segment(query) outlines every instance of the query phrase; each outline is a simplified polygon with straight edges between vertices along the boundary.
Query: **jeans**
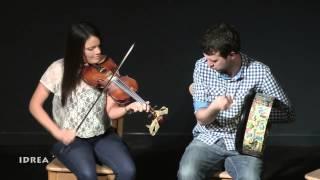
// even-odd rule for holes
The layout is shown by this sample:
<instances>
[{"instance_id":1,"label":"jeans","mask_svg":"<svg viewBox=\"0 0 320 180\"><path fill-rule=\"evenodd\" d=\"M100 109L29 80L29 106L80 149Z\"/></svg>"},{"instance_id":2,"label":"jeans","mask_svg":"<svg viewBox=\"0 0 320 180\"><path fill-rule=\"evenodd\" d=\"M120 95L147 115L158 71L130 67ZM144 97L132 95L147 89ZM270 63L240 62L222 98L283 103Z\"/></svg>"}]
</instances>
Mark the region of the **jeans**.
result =
<instances>
[{"instance_id":1,"label":"jeans","mask_svg":"<svg viewBox=\"0 0 320 180\"><path fill-rule=\"evenodd\" d=\"M213 175L214 172L219 171L225 169L231 175L233 179L238 180L260 180L262 172L263 166L263 161L258 158L239 154L237 151L227 151L223 139L219 139L216 143L210 146L199 140L194 139L188 146L185 151L180 162L178 173L178 180L199 180L210 179Z\"/></svg>"},{"instance_id":2,"label":"jeans","mask_svg":"<svg viewBox=\"0 0 320 180\"><path fill-rule=\"evenodd\" d=\"M109 167L115 172L117 180L130 180L135 178L135 174L136 170L135 165L132 159L127 147L119 136L113 131L109 129L105 134L97 136L90 138L80 138L76 137L74 141L67 146L60 142L54 143L52 150L53 154L68 168L75 174L78 180L97 180L96 167L96 163L107 165Z\"/></svg>"}]
</instances>

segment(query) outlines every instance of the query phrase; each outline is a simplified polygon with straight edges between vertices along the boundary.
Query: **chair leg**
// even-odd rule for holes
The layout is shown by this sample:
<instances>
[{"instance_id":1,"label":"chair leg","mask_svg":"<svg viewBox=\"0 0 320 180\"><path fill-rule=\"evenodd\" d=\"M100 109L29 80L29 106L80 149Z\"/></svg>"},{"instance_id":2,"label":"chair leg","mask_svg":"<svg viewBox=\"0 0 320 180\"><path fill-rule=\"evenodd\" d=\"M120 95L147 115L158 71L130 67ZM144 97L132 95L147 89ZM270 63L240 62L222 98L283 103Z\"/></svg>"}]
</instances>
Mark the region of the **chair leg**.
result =
<instances>
[{"instance_id":1,"label":"chair leg","mask_svg":"<svg viewBox=\"0 0 320 180\"><path fill-rule=\"evenodd\" d=\"M48 171L48 180L57 180L57 173L56 172Z\"/></svg>"},{"instance_id":2,"label":"chair leg","mask_svg":"<svg viewBox=\"0 0 320 180\"><path fill-rule=\"evenodd\" d=\"M111 175L107 175L107 180L115 180L115 175L109 174Z\"/></svg>"}]
</instances>

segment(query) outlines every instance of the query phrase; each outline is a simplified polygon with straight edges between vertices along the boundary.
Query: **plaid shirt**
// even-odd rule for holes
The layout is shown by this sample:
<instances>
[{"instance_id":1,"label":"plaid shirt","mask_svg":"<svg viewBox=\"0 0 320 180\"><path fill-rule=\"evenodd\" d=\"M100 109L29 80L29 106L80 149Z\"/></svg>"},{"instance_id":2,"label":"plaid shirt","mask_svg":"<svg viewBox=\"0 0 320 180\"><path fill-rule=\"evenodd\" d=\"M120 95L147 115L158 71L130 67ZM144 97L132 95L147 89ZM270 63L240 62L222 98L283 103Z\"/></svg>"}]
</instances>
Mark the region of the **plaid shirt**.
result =
<instances>
[{"instance_id":1,"label":"plaid shirt","mask_svg":"<svg viewBox=\"0 0 320 180\"><path fill-rule=\"evenodd\" d=\"M228 150L235 150L235 137L238 123L240 122L241 108L244 104L244 98L253 88L256 92L260 92L275 97L282 104L281 111L273 108L270 117L270 121L293 120L294 114L289 101L285 93L272 74L268 66L258 61L252 59L241 53L242 64L240 70L234 77L230 78L228 75L217 72L208 66L207 61L204 56L196 62L193 77L193 97L195 112L201 108L207 108L212 101L218 96L230 95L233 96L233 104L229 109L219 112L215 120L208 124L204 125L197 123L193 130L193 134L196 139L200 140L209 145L215 143L218 139L223 138L224 141Z\"/></svg>"}]
</instances>

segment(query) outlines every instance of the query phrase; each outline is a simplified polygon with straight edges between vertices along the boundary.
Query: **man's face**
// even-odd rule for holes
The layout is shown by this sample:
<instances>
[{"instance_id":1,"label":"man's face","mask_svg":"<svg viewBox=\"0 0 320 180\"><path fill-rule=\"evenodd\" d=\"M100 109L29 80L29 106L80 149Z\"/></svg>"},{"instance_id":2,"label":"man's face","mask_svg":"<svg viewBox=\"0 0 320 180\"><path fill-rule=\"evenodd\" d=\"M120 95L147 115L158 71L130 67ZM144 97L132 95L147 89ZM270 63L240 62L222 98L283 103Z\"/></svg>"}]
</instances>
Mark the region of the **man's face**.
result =
<instances>
[{"instance_id":1,"label":"man's face","mask_svg":"<svg viewBox=\"0 0 320 180\"><path fill-rule=\"evenodd\" d=\"M224 72L228 71L228 70L230 66L230 56L228 56L225 58L220 55L220 52L216 51L218 52L215 52L210 55L208 55L204 53L204 55L207 60L208 66L213 69L219 72Z\"/></svg>"}]
</instances>

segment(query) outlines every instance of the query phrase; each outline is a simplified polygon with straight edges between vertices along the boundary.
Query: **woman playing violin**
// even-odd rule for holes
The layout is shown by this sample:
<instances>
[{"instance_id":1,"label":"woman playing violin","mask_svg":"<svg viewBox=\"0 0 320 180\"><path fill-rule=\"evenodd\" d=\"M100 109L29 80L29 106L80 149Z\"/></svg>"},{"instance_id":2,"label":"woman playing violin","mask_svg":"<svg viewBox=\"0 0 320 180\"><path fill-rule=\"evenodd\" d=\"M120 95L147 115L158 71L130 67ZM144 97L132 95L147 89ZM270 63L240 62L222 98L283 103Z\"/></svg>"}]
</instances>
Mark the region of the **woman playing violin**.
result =
<instances>
[{"instance_id":1,"label":"woman playing violin","mask_svg":"<svg viewBox=\"0 0 320 180\"><path fill-rule=\"evenodd\" d=\"M91 86L83 81L81 74L82 69L85 64L97 64L104 60L100 46L101 37L96 27L88 22L82 22L77 24L72 25L68 33L64 58L54 61L43 74L37 87L30 101L29 110L34 117L57 141L53 146L52 151L55 156L81 180L97 180L96 170L95 172L96 163L100 163L109 166L116 174L118 180L127 179L135 179L135 166L131 156L125 144L122 140L112 129L110 125L110 119L117 119L125 115L129 110L136 112L149 111L150 107L147 102L146 104L134 102L122 107L112 98L106 93L101 94L101 90ZM52 110L52 118L45 110L43 105L51 93L53 93ZM90 110L90 106L97 100L96 104ZM83 124L77 128L84 118ZM106 80L100 84L106 84ZM100 94L101 98L97 98Z\"/></svg>"}]
</instances>

